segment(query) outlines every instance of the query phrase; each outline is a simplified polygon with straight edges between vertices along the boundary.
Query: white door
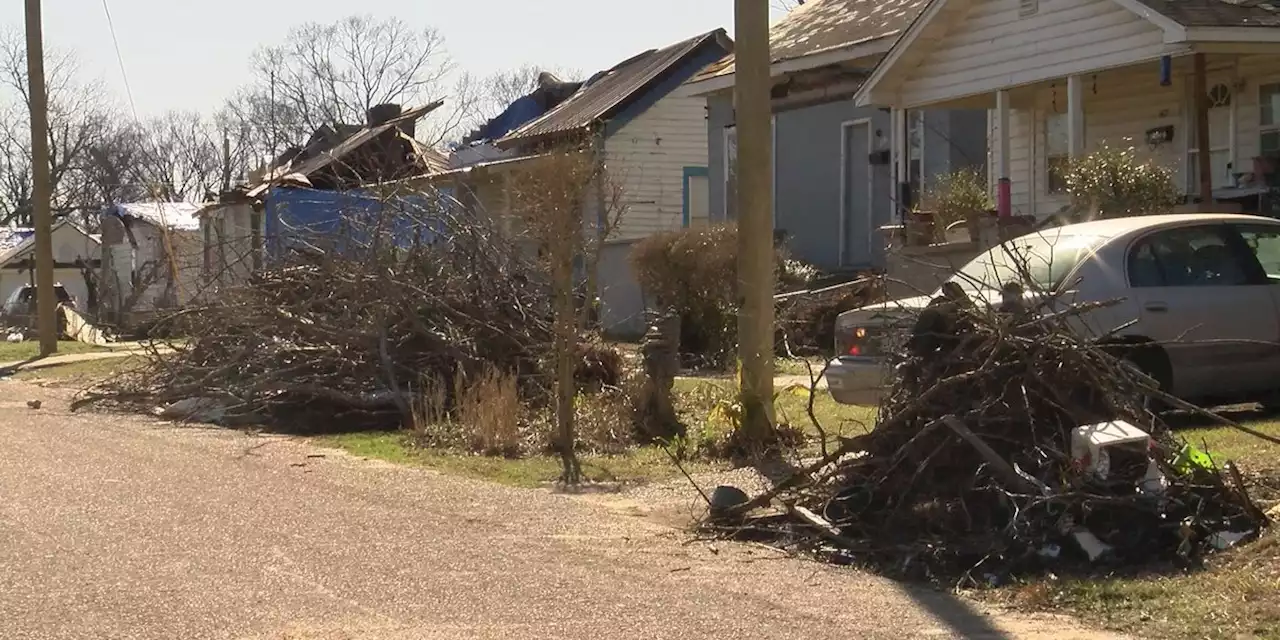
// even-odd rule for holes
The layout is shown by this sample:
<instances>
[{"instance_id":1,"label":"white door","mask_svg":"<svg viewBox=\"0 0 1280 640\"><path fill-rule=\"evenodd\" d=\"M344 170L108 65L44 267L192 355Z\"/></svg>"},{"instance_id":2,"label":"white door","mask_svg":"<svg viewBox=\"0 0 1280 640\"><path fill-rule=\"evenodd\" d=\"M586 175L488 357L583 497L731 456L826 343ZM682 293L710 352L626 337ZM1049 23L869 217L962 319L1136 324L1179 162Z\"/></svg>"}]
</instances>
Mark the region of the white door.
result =
<instances>
[{"instance_id":1,"label":"white door","mask_svg":"<svg viewBox=\"0 0 1280 640\"><path fill-rule=\"evenodd\" d=\"M699 227L708 225L710 220L709 213L710 208L709 199L709 180L707 175L688 176L687 188L688 192L689 227Z\"/></svg>"}]
</instances>

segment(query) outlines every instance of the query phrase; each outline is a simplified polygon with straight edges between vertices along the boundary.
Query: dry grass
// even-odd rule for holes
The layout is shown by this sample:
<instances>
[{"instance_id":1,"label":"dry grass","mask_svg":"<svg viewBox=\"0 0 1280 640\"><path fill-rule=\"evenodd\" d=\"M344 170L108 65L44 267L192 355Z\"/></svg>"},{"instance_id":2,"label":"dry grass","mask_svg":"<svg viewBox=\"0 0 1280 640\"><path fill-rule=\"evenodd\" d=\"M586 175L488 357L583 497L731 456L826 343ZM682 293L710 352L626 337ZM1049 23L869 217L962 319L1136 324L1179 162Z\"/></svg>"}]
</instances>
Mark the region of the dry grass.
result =
<instances>
[{"instance_id":1,"label":"dry grass","mask_svg":"<svg viewBox=\"0 0 1280 640\"><path fill-rule=\"evenodd\" d=\"M490 456L513 458L523 454L527 440L523 427L526 411L519 399L517 377L493 368L487 368L474 380L458 374L454 381L454 405L450 411L445 383L435 376L422 379L412 405L414 434L422 446L448 449L458 449Z\"/></svg>"}]
</instances>

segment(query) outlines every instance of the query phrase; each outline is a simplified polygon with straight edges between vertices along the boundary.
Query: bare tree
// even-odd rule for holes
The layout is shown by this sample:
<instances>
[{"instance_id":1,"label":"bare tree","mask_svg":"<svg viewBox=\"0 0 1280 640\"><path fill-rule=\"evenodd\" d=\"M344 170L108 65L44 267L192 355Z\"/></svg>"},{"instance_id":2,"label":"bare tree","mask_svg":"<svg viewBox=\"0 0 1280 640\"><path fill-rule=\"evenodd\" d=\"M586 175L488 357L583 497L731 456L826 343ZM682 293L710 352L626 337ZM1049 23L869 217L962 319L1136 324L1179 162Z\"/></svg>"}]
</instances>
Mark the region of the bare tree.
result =
<instances>
[{"instance_id":1,"label":"bare tree","mask_svg":"<svg viewBox=\"0 0 1280 640\"><path fill-rule=\"evenodd\" d=\"M554 75L562 81L573 82L583 79L582 70L556 67L540 67L533 65L524 65L517 68L495 72L477 83L475 112L478 120L483 121L497 116L516 100L530 94L538 88L538 80L541 73L548 72Z\"/></svg>"},{"instance_id":2,"label":"bare tree","mask_svg":"<svg viewBox=\"0 0 1280 640\"><path fill-rule=\"evenodd\" d=\"M75 56L52 50L46 56L49 126L50 166L55 213L93 205L86 177L92 149L116 127L118 111L99 82L84 81L78 76ZM0 115L4 121L0 131L0 222L17 221L25 224L30 222L31 190L29 103L25 43L21 33L14 30L0 31Z\"/></svg>"},{"instance_id":3,"label":"bare tree","mask_svg":"<svg viewBox=\"0 0 1280 640\"><path fill-rule=\"evenodd\" d=\"M215 125L197 112L172 111L142 124L141 146L137 168L137 178L147 189L153 199L171 201L200 201L219 191L229 167L225 168L221 142Z\"/></svg>"},{"instance_id":4,"label":"bare tree","mask_svg":"<svg viewBox=\"0 0 1280 640\"><path fill-rule=\"evenodd\" d=\"M609 178L604 160L588 149L562 148L514 171L511 175L511 212L537 246L550 276L554 317L554 359L557 431L552 441L562 460L562 482L571 485L581 482L581 469L575 450L576 443L574 406L577 392L574 376L578 345L577 332L579 322L574 305L575 261L580 260L587 272L578 276L591 281L604 242L613 232L622 216L621 191Z\"/></svg>"},{"instance_id":5,"label":"bare tree","mask_svg":"<svg viewBox=\"0 0 1280 640\"><path fill-rule=\"evenodd\" d=\"M353 16L331 24L307 23L292 29L282 43L260 49L252 56L253 80L228 101L226 114L238 121L243 129L261 131L248 145L262 149L256 153L268 159L287 147L301 144L322 125L363 124L369 108L382 103L419 104L447 97L446 107L426 118L419 136L427 144L436 144L450 134L470 113L473 95L466 76L455 76L455 64L445 48L443 36L433 28L415 28L396 18L378 19L366 16Z\"/></svg>"}]
</instances>

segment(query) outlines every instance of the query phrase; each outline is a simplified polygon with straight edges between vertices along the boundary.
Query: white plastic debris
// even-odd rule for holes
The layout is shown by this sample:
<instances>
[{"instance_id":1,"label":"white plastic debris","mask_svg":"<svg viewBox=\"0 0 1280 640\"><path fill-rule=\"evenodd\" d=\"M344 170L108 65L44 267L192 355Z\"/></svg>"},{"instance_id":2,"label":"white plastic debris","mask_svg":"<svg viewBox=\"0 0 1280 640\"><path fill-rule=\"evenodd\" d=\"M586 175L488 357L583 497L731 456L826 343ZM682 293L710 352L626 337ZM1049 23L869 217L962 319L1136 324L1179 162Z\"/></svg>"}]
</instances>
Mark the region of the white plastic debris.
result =
<instances>
[{"instance_id":1,"label":"white plastic debris","mask_svg":"<svg viewBox=\"0 0 1280 640\"><path fill-rule=\"evenodd\" d=\"M1079 546L1086 554L1091 562L1095 562L1112 550L1112 547L1104 543L1088 530L1080 529L1071 534L1073 538Z\"/></svg>"},{"instance_id":2,"label":"white plastic debris","mask_svg":"<svg viewBox=\"0 0 1280 640\"><path fill-rule=\"evenodd\" d=\"M1061 552L1061 547L1056 544L1049 543L1040 548L1037 553L1040 557L1052 559L1058 558Z\"/></svg>"},{"instance_id":3,"label":"white plastic debris","mask_svg":"<svg viewBox=\"0 0 1280 640\"><path fill-rule=\"evenodd\" d=\"M226 409L225 405L219 401L212 398L202 397L194 397L180 400L162 408L157 408L157 415L164 419L211 423L218 423L225 417Z\"/></svg>"},{"instance_id":4,"label":"white plastic debris","mask_svg":"<svg viewBox=\"0 0 1280 640\"><path fill-rule=\"evenodd\" d=\"M1084 470L1104 479L1110 474L1110 456L1107 450L1122 447L1139 450L1145 454L1151 446L1151 438L1149 433L1125 421L1117 421L1081 426L1073 430L1071 438L1071 456Z\"/></svg>"}]
</instances>

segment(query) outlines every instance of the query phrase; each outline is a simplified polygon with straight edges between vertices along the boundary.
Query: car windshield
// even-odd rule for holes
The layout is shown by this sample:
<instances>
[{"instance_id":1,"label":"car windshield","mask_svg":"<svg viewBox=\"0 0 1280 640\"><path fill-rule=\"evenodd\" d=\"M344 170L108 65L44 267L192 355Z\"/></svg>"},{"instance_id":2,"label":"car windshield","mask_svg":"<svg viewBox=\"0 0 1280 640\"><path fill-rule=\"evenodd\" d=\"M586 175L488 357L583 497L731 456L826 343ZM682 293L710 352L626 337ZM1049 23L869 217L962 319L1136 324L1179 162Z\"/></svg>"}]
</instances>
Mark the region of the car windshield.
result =
<instances>
[{"instance_id":1,"label":"car windshield","mask_svg":"<svg viewBox=\"0 0 1280 640\"><path fill-rule=\"evenodd\" d=\"M1057 230L1047 230L1042 233L1020 237L997 246L974 259L950 279L967 291L998 290L1008 282L1021 282L1030 290L1051 290L1057 288L1080 261L1101 243L1102 238L1088 235L1064 234Z\"/></svg>"}]
</instances>

